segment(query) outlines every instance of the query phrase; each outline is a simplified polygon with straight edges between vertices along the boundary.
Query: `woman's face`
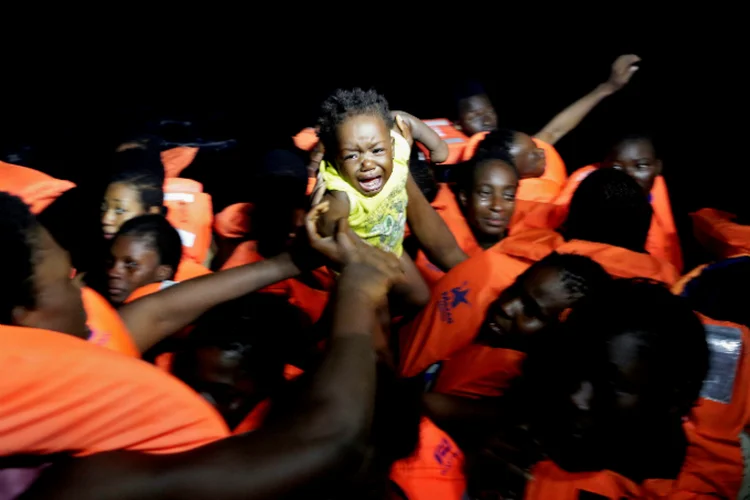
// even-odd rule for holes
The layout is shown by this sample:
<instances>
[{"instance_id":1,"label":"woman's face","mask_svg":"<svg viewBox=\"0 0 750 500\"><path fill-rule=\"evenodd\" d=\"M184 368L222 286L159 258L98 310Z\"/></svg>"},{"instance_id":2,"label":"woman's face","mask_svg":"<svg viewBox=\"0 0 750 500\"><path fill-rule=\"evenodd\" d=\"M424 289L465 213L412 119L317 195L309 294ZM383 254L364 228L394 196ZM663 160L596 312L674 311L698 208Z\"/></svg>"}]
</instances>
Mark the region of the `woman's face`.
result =
<instances>
[{"instance_id":1,"label":"woman's face","mask_svg":"<svg viewBox=\"0 0 750 500\"><path fill-rule=\"evenodd\" d=\"M105 238L111 240L123 224L127 221L135 217L146 214L148 212L142 203L140 194L136 188L130 185L122 183L112 183L108 187L105 193L102 205L102 226Z\"/></svg>"},{"instance_id":2,"label":"woman's face","mask_svg":"<svg viewBox=\"0 0 750 500\"><path fill-rule=\"evenodd\" d=\"M108 292L111 303L122 304L137 288L166 279L169 274L169 267L161 265L159 254L146 239L126 235L117 237L114 241L111 248L111 258L108 270Z\"/></svg>"}]
</instances>

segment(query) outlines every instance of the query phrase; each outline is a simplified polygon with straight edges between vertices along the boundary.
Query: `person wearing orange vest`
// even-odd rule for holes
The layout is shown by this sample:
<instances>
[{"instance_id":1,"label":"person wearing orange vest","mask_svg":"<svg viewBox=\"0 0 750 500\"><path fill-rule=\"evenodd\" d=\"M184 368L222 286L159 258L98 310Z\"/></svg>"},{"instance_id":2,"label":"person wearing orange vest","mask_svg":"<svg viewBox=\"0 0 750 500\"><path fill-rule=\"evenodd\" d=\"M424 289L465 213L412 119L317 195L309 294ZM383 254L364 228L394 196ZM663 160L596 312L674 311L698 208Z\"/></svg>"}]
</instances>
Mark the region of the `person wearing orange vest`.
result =
<instances>
[{"instance_id":1,"label":"person wearing orange vest","mask_svg":"<svg viewBox=\"0 0 750 500\"><path fill-rule=\"evenodd\" d=\"M230 429L234 429L262 402L276 395L282 388L285 382L285 365L292 362L302 367L310 363L310 353L318 353L311 339L304 339L302 315L282 298L256 293L218 306L201 317L185 340L176 345L171 372L205 398L223 417ZM262 326L274 324L272 334Z\"/></svg>"},{"instance_id":2,"label":"person wearing orange vest","mask_svg":"<svg viewBox=\"0 0 750 500\"><path fill-rule=\"evenodd\" d=\"M621 55L612 65L612 71L608 80L558 114L540 131L532 137L520 132L504 132L503 136L508 138L505 142L515 161L515 165L522 179L518 198L524 200L548 202L558 194L567 177L564 165L553 147L557 142L577 126L602 100L623 88L638 69L635 65L641 59L634 55ZM466 160L474 154L478 142L483 140L487 132L498 129L497 114L485 92L478 86L473 86L459 96L458 103L459 118L457 123L462 131L470 138L464 149L463 159Z\"/></svg>"},{"instance_id":3,"label":"person wearing orange vest","mask_svg":"<svg viewBox=\"0 0 750 500\"><path fill-rule=\"evenodd\" d=\"M6 244L0 246L8 262L15 262L0 289L0 324L31 327L66 333L84 339L90 338L91 333L86 323L86 314L81 298L80 275L72 276L69 256L55 241L44 227L39 224L20 199L0 191L0 236ZM284 253L264 261L185 281L181 284L123 305L117 312L139 351L143 352L165 338L185 328L212 307L308 271L317 256L309 247L299 247L292 253Z\"/></svg>"},{"instance_id":4,"label":"person wearing orange vest","mask_svg":"<svg viewBox=\"0 0 750 500\"><path fill-rule=\"evenodd\" d=\"M360 483L372 465L371 443L374 438L387 436L393 429L386 420L376 435L371 428L374 408L383 406L375 404L377 375L372 333L378 321L377 311L385 306L393 285L404 279L397 257L366 245L360 245L343 232L329 246L324 239L313 239L314 248L327 252L335 245L329 257L340 256L344 263L338 286L333 324L327 352L319 368L311 377L305 391L286 404L284 412L255 432L237 435L184 454L164 456L154 456L118 451L62 462L48 467L26 493L27 500L42 498L48 500L74 498L81 500L117 495L121 500L147 498L215 499L230 498L276 498L305 494L315 498L335 497L342 489L354 490L349 498L364 498L355 491L369 485ZM413 448L415 437L405 442L396 440L388 452L391 456ZM405 422L416 436L418 418ZM395 408L394 415L404 416L401 408ZM202 279L211 279L224 273L218 273Z\"/></svg>"},{"instance_id":5,"label":"person wearing orange vest","mask_svg":"<svg viewBox=\"0 0 750 500\"><path fill-rule=\"evenodd\" d=\"M501 395L513 378L519 373L529 345L533 342L534 335L555 324L565 312L590 295L601 293L612 279L602 267L588 257L572 254L561 254L554 252L532 266L521 275L489 305L482 324L469 345L453 354L441 363L433 388L435 392L464 397L475 398Z\"/></svg>"},{"instance_id":6,"label":"person wearing orange vest","mask_svg":"<svg viewBox=\"0 0 750 500\"><path fill-rule=\"evenodd\" d=\"M182 256L182 246L179 236L172 226L160 215L152 214L139 216L129 220L122 225L112 242L110 263L108 271L108 287L110 302L119 306L138 288L152 283L173 280Z\"/></svg>"},{"instance_id":7,"label":"person wearing orange vest","mask_svg":"<svg viewBox=\"0 0 750 500\"><path fill-rule=\"evenodd\" d=\"M652 208L641 187L629 175L614 169L599 169L587 176L575 192L565 221L559 228L560 232L544 229L522 231L501 241L498 245L498 249L517 259L538 260L539 256L553 250L566 253L579 253L590 257L598 262L613 276L626 278L639 277L653 279L671 285L679 279L679 273L669 262L648 254L645 250L652 221Z\"/></svg>"},{"instance_id":8,"label":"person wearing orange vest","mask_svg":"<svg viewBox=\"0 0 750 500\"><path fill-rule=\"evenodd\" d=\"M102 221L103 231L106 239L111 239L122 224L131 218L148 213L155 214L163 214L179 232L184 248L185 260L201 266L206 260L211 242L213 217L210 196L204 192L201 184L191 179L173 178L167 179L157 151L153 148L134 147L115 154L115 172L105 192L102 208Z\"/></svg>"},{"instance_id":9,"label":"person wearing orange vest","mask_svg":"<svg viewBox=\"0 0 750 500\"><path fill-rule=\"evenodd\" d=\"M266 155L256 179L259 187L255 195L252 230L235 248L226 260L220 263L223 270L254 262L258 262L282 253L291 247L305 221L305 210L309 203L306 191L306 166L298 156L286 150L275 150ZM307 315L311 324L319 320L328 302L329 292L333 285L333 276L326 268L319 268L303 276L274 284L263 291L283 296Z\"/></svg>"},{"instance_id":10,"label":"person wearing orange vest","mask_svg":"<svg viewBox=\"0 0 750 500\"><path fill-rule=\"evenodd\" d=\"M661 285L635 280L614 280L607 289L574 307L560 330L544 337L529 354L521 377L506 393L499 441L515 448L490 443L491 453L481 454L485 463L475 469L479 477L469 475L470 494L478 497L482 491L532 500L553 499L605 498L615 500L623 498L736 498L736 476L731 485L712 474L722 465L712 457L713 445L702 440L686 417L701 396L718 389L704 384L709 368L709 348L701 321L684 302ZM741 458L733 471L742 480ZM518 425L524 426L526 438L518 434Z\"/></svg>"},{"instance_id":11,"label":"person wearing orange vest","mask_svg":"<svg viewBox=\"0 0 750 500\"><path fill-rule=\"evenodd\" d=\"M469 256L482 252L498 242L507 235L513 218L516 202L515 196L518 185L518 175L509 158L501 155L488 155L474 158L462 168L462 176L455 195L445 183L441 185L436 198L431 204L445 222L460 248ZM416 256L415 264L430 288L444 275L443 271L429 261L421 250Z\"/></svg>"},{"instance_id":12,"label":"person wearing orange vest","mask_svg":"<svg viewBox=\"0 0 750 500\"><path fill-rule=\"evenodd\" d=\"M676 228L668 192L662 173L662 162L658 157L653 140L643 135L633 134L620 138L602 164L583 167L572 174L562 191L552 202L539 205L527 211L520 223L519 231L534 228L557 228L566 217L571 198L582 181L592 172L599 168L614 168L625 172L636 180L648 197L653 210L653 214L646 247L650 254L669 262L681 273L683 266L683 260L679 237Z\"/></svg>"}]
</instances>

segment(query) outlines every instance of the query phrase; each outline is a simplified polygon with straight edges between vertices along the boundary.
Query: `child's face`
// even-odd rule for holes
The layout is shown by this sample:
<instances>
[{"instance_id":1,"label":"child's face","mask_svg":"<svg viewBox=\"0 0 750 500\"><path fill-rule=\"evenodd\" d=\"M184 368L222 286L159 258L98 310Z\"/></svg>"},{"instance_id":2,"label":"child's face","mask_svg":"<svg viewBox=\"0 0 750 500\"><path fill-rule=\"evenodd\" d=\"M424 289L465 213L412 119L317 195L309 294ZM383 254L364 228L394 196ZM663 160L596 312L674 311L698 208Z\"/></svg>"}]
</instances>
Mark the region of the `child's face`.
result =
<instances>
[{"instance_id":1,"label":"child's face","mask_svg":"<svg viewBox=\"0 0 750 500\"><path fill-rule=\"evenodd\" d=\"M380 192L390 177L393 166L393 145L391 136L386 124L382 118L371 115L359 115L348 118L338 127L337 134L339 149L336 156L339 173L347 182L365 196L373 196Z\"/></svg>"}]
</instances>

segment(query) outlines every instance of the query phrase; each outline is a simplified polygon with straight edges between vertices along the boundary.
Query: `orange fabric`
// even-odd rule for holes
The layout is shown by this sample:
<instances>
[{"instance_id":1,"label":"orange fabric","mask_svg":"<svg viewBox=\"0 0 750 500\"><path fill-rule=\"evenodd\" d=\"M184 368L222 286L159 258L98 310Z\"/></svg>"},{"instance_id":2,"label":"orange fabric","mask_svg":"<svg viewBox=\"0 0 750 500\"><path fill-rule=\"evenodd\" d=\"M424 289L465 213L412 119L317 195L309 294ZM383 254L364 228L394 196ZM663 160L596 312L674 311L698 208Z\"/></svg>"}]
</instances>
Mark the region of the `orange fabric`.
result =
<instances>
[{"instance_id":1,"label":"orange fabric","mask_svg":"<svg viewBox=\"0 0 750 500\"><path fill-rule=\"evenodd\" d=\"M539 178L522 179L519 184L519 188L516 195L516 199L528 201L550 202L557 197L568 179L566 166L554 146L536 138L532 138L537 146L545 151L545 173ZM462 161L467 161L474 156L479 144L488 133L480 132L470 138L464 149Z\"/></svg>"},{"instance_id":2,"label":"orange fabric","mask_svg":"<svg viewBox=\"0 0 750 500\"><path fill-rule=\"evenodd\" d=\"M499 243L494 248L512 257L532 263L538 261L551 252L580 254L588 257L599 263L609 274L621 278L647 278L662 282L670 286L679 279L679 275L672 265L649 254L634 252L626 249L605 244L576 240L565 242L560 234L552 230L536 229L507 237Z\"/></svg>"},{"instance_id":3,"label":"orange fabric","mask_svg":"<svg viewBox=\"0 0 750 500\"><path fill-rule=\"evenodd\" d=\"M242 238L249 234L251 227L251 215L253 208L253 203L237 203L228 206L214 217L214 229L219 236L226 238Z\"/></svg>"},{"instance_id":4,"label":"orange fabric","mask_svg":"<svg viewBox=\"0 0 750 500\"><path fill-rule=\"evenodd\" d=\"M85 286L81 291L84 308L88 317L87 324L91 332L88 342L95 344L131 357L140 358L141 354L134 342L126 326L115 309L100 294Z\"/></svg>"},{"instance_id":5,"label":"orange fabric","mask_svg":"<svg viewBox=\"0 0 750 500\"><path fill-rule=\"evenodd\" d=\"M317 177L309 177L308 179L306 191L306 195L308 196L312 195L312 194L317 183Z\"/></svg>"},{"instance_id":6,"label":"orange fabric","mask_svg":"<svg viewBox=\"0 0 750 500\"><path fill-rule=\"evenodd\" d=\"M190 388L145 362L120 355L68 335L36 329L0 326L0 369L4 372L0 393L0 455L70 453L83 455L112 450L129 450L150 453L176 453L195 448L228 436L229 432L219 415Z\"/></svg>"},{"instance_id":7,"label":"orange fabric","mask_svg":"<svg viewBox=\"0 0 750 500\"><path fill-rule=\"evenodd\" d=\"M69 181L57 179L36 170L0 161L0 191L5 191L22 199L30 208L31 212L36 215L40 213L65 192L77 186Z\"/></svg>"},{"instance_id":8,"label":"orange fabric","mask_svg":"<svg viewBox=\"0 0 750 500\"><path fill-rule=\"evenodd\" d=\"M180 264L173 280L169 280L161 282L152 283L138 288L131 293L123 303L127 303L159 291L171 284L177 283L213 273L206 268L189 260L183 259Z\"/></svg>"},{"instance_id":9,"label":"orange fabric","mask_svg":"<svg viewBox=\"0 0 750 500\"><path fill-rule=\"evenodd\" d=\"M737 498L742 477L743 469L742 456L728 462L714 453L717 449L714 443L708 442L696 433L691 423L684 425L689 444L686 458L679 476L675 479L648 479L639 485L611 471L583 473L567 473L549 460L538 463L532 470L533 480L529 481L524 498L528 500L578 500L582 491L597 494L613 500L625 498L683 500L681 499Z\"/></svg>"},{"instance_id":10,"label":"orange fabric","mask_svg":"<svg viewBox=\"0 0 750 500\"><path fill-rule=\"evenodd\" d=\"M652 255L668 262L681 272L683 265L683 259L679 239L675 225L668 193L665 182L662 176L657 176L650 194L653 216L646 244L646 250ZM598 168L594 165L589 165L580 169L573 173L557 197L549 203L540 204L528 212L521 222L519 230L524 230L535 228L557 229L565 220L568 214L569 205L573 195L580 184L589 174Z\"/></svg>"},{"instance_id":11,"label":"orange fabric","mask_svg":"<svg viewBox=\"0 0 750 500\"><path fill-rule=\"evenodd\" d=\"M483 250L477 242L472 231L462 213L457 200L449 185L441 183L437 194L431 205L444 221L456 240L459 247L469 256L475 255ZM429 287L432 288L445 273L429 261L423 252L420 250L414 262Z\"/></svg>"},{"instance_id":12,"label":"orange fabric","mask_svg":"<svg viewBox=\"0 0 750 500\"><path fill-rule=\"evenodd\" d=\"M210 270L202 265L183 257L180 263L173 279L175 281L180 282L213 273Z\"/></svg>"},{"instance_id":13,"label":"orange fabric","mask_svg":"<svg viewBox=\"0 0 750 500\"><path fill-rule=\"evenodd\" d=\"M190 179L176 178L167 178L164 185L164 204L168 210L166 218L177 230L181 238L185 255L197 263L203 264L206 260L212 239L213 213L211 196L202 192L203 186L198 182Z\"/></svg>"},{"instance_id":14,"label":"orange fabric","mask_svg":"<svg viewBox=\"0 0 750 500\"><path fill-rule=\"evenodd\" d=\"M442 164L455 164L462 161L463 153L465 147L468 141L468 137L463 132L459 131L451 121L443 118L424 120L423 122L428 126L447 144L449 152L448 157ZM426 158L430 159L429 151L424 145L415 141L415 143L424 154Z\"/></svg>"},{"instance_id":15,"label":"orange fabric","mask_svg":"<svg viewBox=\"0 0 750 500\"><path fill-rule=\"evenodd\" d=\"M258 404L253 409L231 433L236 435L254 431L261 427L271 408L271 400L267 399ZM291 365L285 365L284 376L287 381L292 380L305 373L298 368Z\"/></svg>"},{"instance_id":16,"label":"orange fabric","mask_svg":"<svg viewBox=\"0 0 750 500\"><path fill-rule=\"evenodd\" d=\"M429 302L416 318L402 327L399 334L400 343L399 370L402 375L408 377L416 376L434 363L446 359L472 342L483 322L488 306L530 265L496 250L497 245L468 259L449 271L435 286Z\"/></svg>"},{"instance_id":17,"label":"orange fabric","mask_svg":"<svg viewBox=\"0 0 750 500\"><path fill-rule=\"evenodd\" d=\"M269 286L260 291L264 293L272 293L287 297L290 303L303 311L309 318L312 323L316 323L320 318L329 300L329 291L333 286L334 277L327 268L320 268L313 271L314 276L320 281L322 289L313 288L295 279L288 279ZM222 267L223 270L263 260L262 256L257 252L256 241L245 241L236 247L232 254Z\"/></svg>"},{"instance_id":18,"label":"orange fabric","mask_svg":"<svg viewBox=\"0 0 750 500\"><path fill-rule=\"evenodd\" d=\"M621 278L646 278L661 282L671 287L679 278L679 273L671 264L648 254L635 252L614 246L578 240L572 240L557 248L559 253L574 253L584 255L599 263L609 274Z\"/></svg>"},{"instance_id":19,"label":"orange fabric","mask_svg":"<svg viewBox=\"0 0 750 500\"><path fill-rule=\"evenodd\" d=\"M750 226L738 224L733 221L737 215L711 208L704 208L690 214L693 222L693 232L699 243L717 259L725 259L744 254L750 254Z\"/></svg>"},{"instance_id":20,"label":"orange fabric","mask_svg":"<svg viewBox=\"0 0 750 500\"><path fill-rule=\"evenodd\" d=\"M427 418L423 418L420 425L420 438L417 452L412 456L398 461L393 464L391 471L391 480L399 486L409 500L461 500L466 490L466 479L463 472L465 461L463 453L452 439Z\"/></svg>"},{"instance_id":21,"label":"orange fabric","mask_svg":"<svg viewBox=\"0 0 750 500\"><path fill-rule=\"evenodd\" d=\"M314 128L309 127L302 130L296 135L292 138L296 147L303 150L307 151L311 151L317 144L319 140L316 132Z\"/></svg>"},{"instance_id":22,"label":"orange fabric","mask_svg":"<svg viewBox=\"0 0 750 500\"><path fill-rule=\"evenodd\" d=\"M525 353L509 349L497 348L476 344L471 344L458 351L442 364L433 391L441 393L469 398L490 397L500 396L508 386L511 380L520 375L522 362L526 357Z\"/></svg>"},{"instance_id":23,"label":"orange fabric","mask_svg":"<svg viewBox=\"0 0 750 500\"><path fill-rule=\"evenodd\" d=\"M175 178L179 176L181 172L193 162L199 150L197 147L193 147L181 146L182 147L177 147L161 152L161 160L164 167L166 178Z\"/></svg>"}]
</instances>

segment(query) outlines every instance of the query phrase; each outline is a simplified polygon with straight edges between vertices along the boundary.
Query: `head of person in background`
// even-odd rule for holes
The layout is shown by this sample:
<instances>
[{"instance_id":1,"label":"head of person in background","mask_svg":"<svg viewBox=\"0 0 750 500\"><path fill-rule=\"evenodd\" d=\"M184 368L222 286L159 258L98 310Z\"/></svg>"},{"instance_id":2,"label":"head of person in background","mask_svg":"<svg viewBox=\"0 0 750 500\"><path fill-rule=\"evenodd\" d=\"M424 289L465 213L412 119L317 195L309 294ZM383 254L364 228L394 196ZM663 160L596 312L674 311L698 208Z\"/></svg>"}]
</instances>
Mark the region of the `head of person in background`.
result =
<instances>
[{"instance_id":1,"label":"head of person in background","mask_svg":"<svg viewBox=\"0 0 750 500\"><path fill-rule=\"evenodd\" d=\"M165 180L164 169L159 155L148 149L132 148L116 154L114 173L106 189L101 209L102 230L106 239L112 239L123 224L134 217L147 214L165 214L163 185Z\"/></svg>"},{"instance_id":2,"label":"head of person in background","mask_svg":"<svg viewBox=\"0 0 750 500\"><path fill-rule=\"evenodd\" d=\"M615 144L605 159L604 166L621 170L628 174L641 186L645 193L650 194L656 178L662 173L662 162L658 155L653 139L646 135L638 134L630 134L619 139Z\"/></svg>"},{"instance_id":3,"label":"head of person in background","mask_svg":"<svg viewBox=\"0 0 750 500\"><path fill-rule=\"evenodd\" d=\"M498 124L498 119L496 111L489 98L483 86L477 81L472 80L463 82L456 87L455 98L457 117L457 124L463 132L469 137L481 132L488 132L497 128Z\"/></svg>"},{"instance_id":4,"label":"head of person in background","mask_svg":"<svg viewBox=\"0 0 750 500\"><path fill-rule=\"evenodd\" d=\"M173 279L182 257L182 244L178 233L162 215L148 214L135 217L124 223L112 241L108 266L108 295L111 302L116 305L122 304L136 289L149 284Z\"/></svg>"},{"instance_id":5,"label":"head of person in background","mask_svg":"<svg viewBox=\"0 0 750 500\"><path fill-rule=\"evenodd\" d=\"M606 244L623 248L636 252L644 253L653 212L649 201L641 186L631 177L625 173L615 169L599 169L588 175L577 188L571 200L568 216L564 224L562 232L567 241L573 239Z\"/></svg>"},{"instance_id":6,"label":"head of person in background","mask_svg":"<svg viewBox=\"0 0 750 500\"><path fill-rule=\"evenodd\" d=\"M252 235L258 245L258 252L266 258L280 254L288 248L300 228L304 226L305 216L309 203L307 192L308 177L306 164L300 155L288 150L278 149L269 152L262 160L255 184L255 204L252 217Z\"/></svg>"},{"instance_id":7,"label":"head of person in background","mask_svg":"<svg viewBox=\"0 0 750 500\"><path fill-rule=\"evenodd\" d=\"M80 278L73 277L70 258L68 254L36 219L21 199L5 192L0 192L0 247L0 258L7 264L0 288L0 324L44 329L72 335L84 339L88 338L87 319L82 300Z\"/></svg>"}]
</instances>

